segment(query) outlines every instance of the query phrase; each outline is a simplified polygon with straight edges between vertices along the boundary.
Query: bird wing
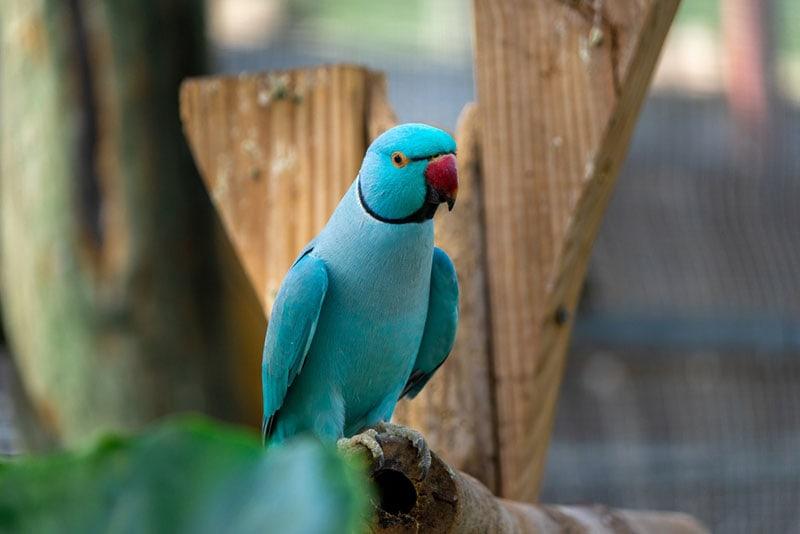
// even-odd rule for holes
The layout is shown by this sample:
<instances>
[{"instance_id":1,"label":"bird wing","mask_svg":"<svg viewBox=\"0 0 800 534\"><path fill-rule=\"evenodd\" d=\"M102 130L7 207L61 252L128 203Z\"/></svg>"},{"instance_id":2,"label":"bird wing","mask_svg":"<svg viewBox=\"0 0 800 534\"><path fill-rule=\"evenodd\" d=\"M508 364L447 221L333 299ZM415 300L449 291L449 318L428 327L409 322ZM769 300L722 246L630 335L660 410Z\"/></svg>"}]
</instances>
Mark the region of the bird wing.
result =
<instances>
[{"instance_id":1,"label":"bird wing","mask_svg":"<svg viewBox=\"0 0 800 534\"><path fill-rule=\"evenodd\" d=\"M313 249L308 247L290 269L283 281L274 303L265 339L262 364L263 415L262 430L265 440L271 433L275 416L284 401L288 388L301 370L313 338L328 285L328 275L323 261L309 254Z\"/></svg>"},{"instance_id":2,"label":"bird wing","mask_svg":"<svg viewBox=\"0 0 800 534\"><path fill-rule=\"evenodd\" d=\"M458 319L458 283L455 269L451 260L444 251L436 247L434 251L431 278L430 293L427 318L419 351L410 377L399 397L407 396L412 399L418 394L448 356L454 343Z\"/></svg>"}]
</instances>

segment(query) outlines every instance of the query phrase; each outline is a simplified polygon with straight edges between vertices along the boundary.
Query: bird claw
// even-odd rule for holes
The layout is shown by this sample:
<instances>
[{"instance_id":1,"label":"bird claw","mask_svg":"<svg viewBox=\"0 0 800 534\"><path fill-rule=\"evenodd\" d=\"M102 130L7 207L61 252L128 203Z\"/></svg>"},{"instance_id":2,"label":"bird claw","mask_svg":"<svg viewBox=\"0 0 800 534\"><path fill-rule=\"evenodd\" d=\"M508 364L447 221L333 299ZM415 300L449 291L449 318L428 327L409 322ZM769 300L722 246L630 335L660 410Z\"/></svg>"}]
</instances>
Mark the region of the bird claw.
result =
<instances>
[{"instance_id":1,"label":"bird claw","mask_svg":"<svg viewBox=\"0 0 800 534\"><path fill-rule=\"evenodd\" d=\"M431 465L432 460L431 453L426 441L421 433L411 428L387 422L380 422L375 427L379 434L387 434L392 437L408 440L414 447L418 454L418 465L421 475L420 479L424 479L427 475Z\"/></svg>"},{"instance_id":2,"label":"bird claw","mask_svg":"<svg viewBox=\"0 0 800 534\"><path fill-rule=\"evenodd\" d=\"M364 448L371 454L372 462L372 469L377 470L383 467L384 461L384 454L381 446L376 439L378 432L374 429L368 429L349 438L342 438L337 441L337 448L343 453L347 455L353 455L363 453Z\"/></svg>"},{"instance_id":3,"label":"bird claw","mask_svg":"<svg viewBox=\"0 0 800 534\"><path fill-rule=\"evenodd\" d=\"M371 454L371 471L375 472L383 468L385 463L383 448L381 443L386 443L391 440L410 442L417 452L419 475L419 480L426 478L431 466L432 458L430 450L422 434L415 430L404 426L386 422L380 422L372 428L366 430L349 438L342 438L337 441L337 448L345 454L350 455L363 454L365 449Z\"/></svg>"}]
</instances>

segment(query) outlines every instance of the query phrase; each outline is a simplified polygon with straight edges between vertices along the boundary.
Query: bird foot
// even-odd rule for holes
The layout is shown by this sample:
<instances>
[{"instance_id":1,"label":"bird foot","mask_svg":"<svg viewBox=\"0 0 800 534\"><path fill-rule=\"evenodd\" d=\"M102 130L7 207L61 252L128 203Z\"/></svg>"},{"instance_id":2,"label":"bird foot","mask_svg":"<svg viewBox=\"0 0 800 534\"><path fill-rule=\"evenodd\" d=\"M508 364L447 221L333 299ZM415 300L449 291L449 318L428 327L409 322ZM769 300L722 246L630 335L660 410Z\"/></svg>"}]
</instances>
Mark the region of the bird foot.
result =
<instances>
[{"instance_id":1,"label":"bird foot","mask_svg":"<svg viewBox=\"0 0 800 534\"><path fill-rule=\"evenodd\" d=\"M350 455L363 454L364 448L370 453L371 457L372 470L374 471L383 467L384 461L384 454L381 446L376 439L378 432L374 429L368 429L349 438L342 438L337 441L337 447L343 454Z\"/></svg>"},{"instance_id":2,"label":"bird foot","mask_svg":"<svg viewBox=\"0 0 800 534\"><path fill-rule=\"evenodd\" d=\"M413 445L418 454L418 465L422 480L426 477L431 466L432 459L430 450L422 434L411 428L387 422L380 422L374 427L381 436L385 435L396 438L407 440Z\"/></svg>"}]
</instances>

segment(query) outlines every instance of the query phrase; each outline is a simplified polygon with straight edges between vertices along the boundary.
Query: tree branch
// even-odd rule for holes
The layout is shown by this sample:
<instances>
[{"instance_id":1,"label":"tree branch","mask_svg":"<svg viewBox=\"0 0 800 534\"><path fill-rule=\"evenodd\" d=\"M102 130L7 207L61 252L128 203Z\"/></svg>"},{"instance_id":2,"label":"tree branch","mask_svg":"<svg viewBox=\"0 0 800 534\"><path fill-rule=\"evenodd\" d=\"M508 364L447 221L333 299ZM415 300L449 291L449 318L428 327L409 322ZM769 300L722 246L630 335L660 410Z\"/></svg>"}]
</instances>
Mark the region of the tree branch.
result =
<instances>
[{"instance_id":1,"label":"tree branch","mask_svg":"<svg viewBox=\"0 0 800 534\"><path fill-rule=\"evenodd\" d=\"M430 468L426 475L419 466L419 453L409 438L383 431L376 437L384 452L384 464L373 470L372 477L377 488L376 511L371 528L372 533L431 532L464 533L468 532L517 533L633 533L657 532L661 534L692 534L709 532L697 520L685 514L670 512L638 511L610 509L602 505L582 506L531 505L495 497L485 486L470 476L450 467L434 452Z\"/></svg>"}]
</instances>

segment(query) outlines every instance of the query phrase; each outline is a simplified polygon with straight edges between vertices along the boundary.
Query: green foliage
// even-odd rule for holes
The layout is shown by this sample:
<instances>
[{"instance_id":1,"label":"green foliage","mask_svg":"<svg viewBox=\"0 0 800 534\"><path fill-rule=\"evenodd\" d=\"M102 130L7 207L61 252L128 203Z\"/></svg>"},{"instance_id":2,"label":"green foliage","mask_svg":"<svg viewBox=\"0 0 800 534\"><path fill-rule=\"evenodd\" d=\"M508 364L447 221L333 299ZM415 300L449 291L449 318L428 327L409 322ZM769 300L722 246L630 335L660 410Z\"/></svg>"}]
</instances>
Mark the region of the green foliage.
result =
<instances>
[{"instance_id":1,"label":"green foliage","mask_svg":"<svg viewBox=\"0 0 800 534\"><path fill-rule=\"evenodd\" d=\"M698 25L717 32L720 30L720 21L721 17L720 10L720 6L717 1L701 0L689 0L681 2L674 24L676 26L687 24Z\"/></svg>"},{"instance_id":2,"label":"green foliage","mask_svg":"<svg viewBox=\"0 0 800 534\"><path fill-rule=\"evenodd\" d=\"M324 31L335 35L346 34L352 36L355 29L371 41L401 41L407 43L417 36L425 11L425 0L409 0L400 5L390 2L373 2L369 0L339 0L335 2L319 2L315 0L293 0L291 6L296 14Z\"/></svg>"},{"instance_id":3,"label":"green foliage","mask_svg":"<svg viewBox=\"0 0 800 534\"><path fill-rule=\"evenodd\" d=\"M771 32L766 38L773 40L778 58L795 57L800 54L800 32L795 30L800 22L800 3L796 0L775 0L773 8L773 18L770 22ZM706 0L683 0L676 16L675 26L688 25L695 25L706 28L718 36L721 31L721 10L722 2Z\"/></svg>"},{"instance_id":4,"label":"green foliage","mask_svg":"<svg viewBox=\"0 0 800 534\"><path fill-rule=\"evenodd\" d=\"M0 532L48 534L53 533L239 533L276 532L292 534L353 532L359 530L367 509L368 495L366 479L361 471L341 458L336 452L314 441L297 441L289 446L265 451L255 435L193 418L166 423L147 435L131 438L106 438L90 451L19 459L0 465Z\"/></svg>"},{"instance_id":5,"label":"green foliage","mask_svg":"<svg viewBox=\"0 0 800 534\"><path fill-rule=\"evenodd\" d=\"M320 53L329 54L333 51L334 57L353 58L373 57L376 61L387 60L387 56L398 55L416 58L423 56L426 62L439 60L451 65L454 61L471 62L470 28L471 24L471 3L465 0L406 0L402 2L376 2L372 0L340 0L325 2L317 0L290 0L288 4L294 19L290 27L299 32L306 46L316 44L321 47Z\"/></svg>"},{"instance_id":6,"label":"green foliage","mask_svg":"<svg viewBox=\"0 0 800 534\"><path fill-rule=\"evenodd\" d=\"M780 55L789 55L793 58L800 56L800 31L797 30L800 25L800 3L796 0L782 0L776 8L777 16L777 24L779 32L777 46Z\"/></svg>"}]
</instances>

